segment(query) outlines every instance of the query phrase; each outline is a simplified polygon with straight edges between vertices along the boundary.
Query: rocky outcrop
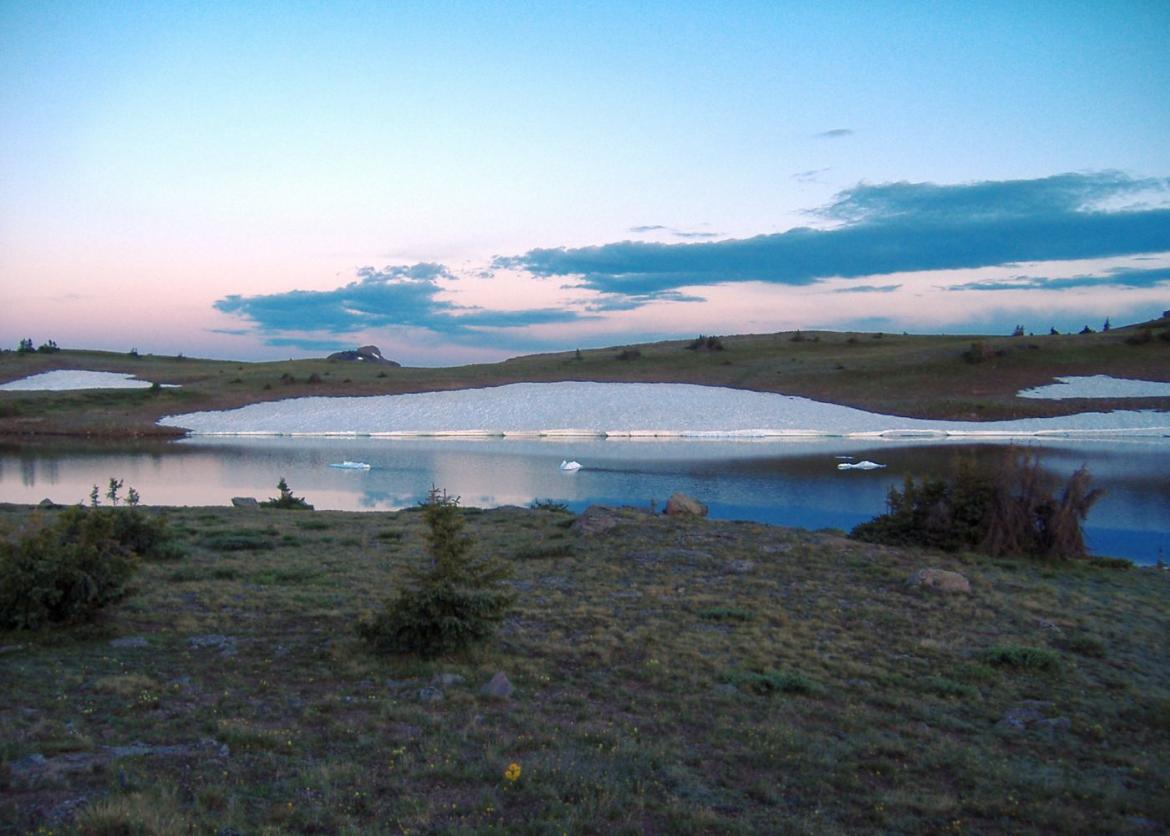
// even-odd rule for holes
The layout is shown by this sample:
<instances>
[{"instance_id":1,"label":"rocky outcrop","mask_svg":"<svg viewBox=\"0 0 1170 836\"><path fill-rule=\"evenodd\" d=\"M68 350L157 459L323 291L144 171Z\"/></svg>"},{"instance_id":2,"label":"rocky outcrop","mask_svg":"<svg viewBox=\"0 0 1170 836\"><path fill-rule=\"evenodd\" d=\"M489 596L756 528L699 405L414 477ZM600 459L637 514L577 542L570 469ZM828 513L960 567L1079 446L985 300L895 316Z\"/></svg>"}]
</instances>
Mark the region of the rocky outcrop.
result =
<instances>
[{"instance_id":1,"label":"rocky outcrop","mask_svg":"<svg viewBox=\"0 0 1170 836\"><path fill-rule=\"evenodd\" d=\"M362 362L397 367L401 366L397 362L384 358L377 346L367 345L354 350L341 351L328 356L326 360L333 361Z\"/></svg>"}]
</instances>

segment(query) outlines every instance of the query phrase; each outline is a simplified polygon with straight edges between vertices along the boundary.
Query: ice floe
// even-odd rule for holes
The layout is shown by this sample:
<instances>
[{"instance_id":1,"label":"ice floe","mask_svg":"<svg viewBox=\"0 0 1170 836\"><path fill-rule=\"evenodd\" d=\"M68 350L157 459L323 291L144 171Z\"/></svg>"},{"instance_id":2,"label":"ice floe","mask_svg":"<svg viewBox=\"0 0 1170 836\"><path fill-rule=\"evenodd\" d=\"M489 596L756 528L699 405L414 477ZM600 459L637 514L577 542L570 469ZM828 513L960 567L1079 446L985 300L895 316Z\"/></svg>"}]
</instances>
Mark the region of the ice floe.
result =
<instances>
[{"instance_id":1,"label":"ice floe","mask_svg":"<svg viewBox=\"0 0 1170 836\"><path fill-rule=\"evenodd\" d=\"M149 388L153 385L151 381L140 380L129 374L76 370L57 370L29 376L0 385L0 391L60 391L94 389L130 389Z\"/></svg>"},{"instance_id":2,"label":"ice floe","mask_svg":"<svg viewBox=\"0 0 1170 836\"><path fill-rule=\"evenodd\" d=\"M1034 399L1119 398L1170 397L1170 383L1120 378L1115 378L1106 375L1078 376L1056 377L1059 382L1018 392L1018 397Z\"/></svg>"},{"instance_id":3,"label":"ice floe","mask_svg":"<svg viewBox=\"0 0 1170 836\"><path fill-rule=\"evenodd\" d=\"M301 398L255 404L228 411L190 413L165 417L158 423L208 435L278 435L404 437L424 436L470 438L485 436L726 439L842 437L916 439L955 437L1170 435L1170 412L1127 411L993 422L940 421L889 416L793 396L687 384L561 382L557 383L522 383L486 388L385 396Z\"/></svg>"}]
</instances>

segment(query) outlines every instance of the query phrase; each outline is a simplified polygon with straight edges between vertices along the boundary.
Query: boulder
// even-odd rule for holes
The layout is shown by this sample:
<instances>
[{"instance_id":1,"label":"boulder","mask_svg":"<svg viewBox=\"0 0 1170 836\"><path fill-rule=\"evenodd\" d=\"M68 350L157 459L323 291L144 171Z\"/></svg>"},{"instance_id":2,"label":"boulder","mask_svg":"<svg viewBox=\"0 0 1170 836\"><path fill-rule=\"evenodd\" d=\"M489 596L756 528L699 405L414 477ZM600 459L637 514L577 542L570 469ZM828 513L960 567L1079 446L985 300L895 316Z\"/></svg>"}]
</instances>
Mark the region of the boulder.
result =
<instances>
[{"instance_id":1,"label":"boulder","mask_svg":"<svg viewBox=\"0 0 1170 836\"><path fill-rule=\"evenodd\" d=\"M971 588L968 579L960 573L952 571L932 568L925 568L917 572L908 579L908 585L914 587L921 587L945 593L971 593Z\"/></svg>"},{"instance_id":2,"label":"boulder","mask_svg":"<svg viewBox=\"0 0 1170 836\"><path fill-rule=\"evenodd\" d=\"M513 687L508 678L503 672L497 672L491 679L481 690L482 695L491 699L508 700L513 692Z\"/></svg>"},{"instance_id":3,"label":"boulder","mask_svg":"<svg viewBox=\"0 0 1170 836\"><path fill-rule=\"evenodd\" d=\"M668 500L664 513L669 516L689 516L706 517L708 513L708 507L699 501L680 492L674 492Z\"/></svg>"},{"instance_id":4,"label":"boulder","mask_svg":"<svg viewBox=\"0 0 1170 836\"><path fill-rule=\"evenodd\" d=\"M257 509L260 507L257 499L253 497L232 497L231 501L233 506L237 508L253 509Z\"/></svg>"}]
</instances>

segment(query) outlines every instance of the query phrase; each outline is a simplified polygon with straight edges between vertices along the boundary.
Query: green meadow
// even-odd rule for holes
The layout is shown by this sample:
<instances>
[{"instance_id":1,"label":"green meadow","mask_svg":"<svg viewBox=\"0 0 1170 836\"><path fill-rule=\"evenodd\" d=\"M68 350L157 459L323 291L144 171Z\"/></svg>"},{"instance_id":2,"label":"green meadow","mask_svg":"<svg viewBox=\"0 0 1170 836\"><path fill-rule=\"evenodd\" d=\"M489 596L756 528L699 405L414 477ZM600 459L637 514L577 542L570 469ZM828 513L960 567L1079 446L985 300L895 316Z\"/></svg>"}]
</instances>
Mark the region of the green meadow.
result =
<instances>
[{"instance_id":1,"label":"green meadow","mask_svg":"<svg viewBox=\"0 0 1170 836\"><path fill-rule=\"evenodd\" d=\"M834 533L615 510L585 529L557 508L462 509L477 554L498 556L512 565L517 604L492 641L430 662L377 654L354 632L357 621L395 591L408 567L426 559L421 514L183 508L163 510L184 554L140 566L130 594L89 625L0 634L0 833L517 833L1158 832L1170 823L1170 572L1112 561L1042 563L897 549L854 542ZM971 581L969 595L908 586L908 577L924 567L956 570ZM0 523L8 533L58 512L3 505ZM501 671L514 688L506 699L485 696L481 688Z\"/></svg>"}]
</instances>

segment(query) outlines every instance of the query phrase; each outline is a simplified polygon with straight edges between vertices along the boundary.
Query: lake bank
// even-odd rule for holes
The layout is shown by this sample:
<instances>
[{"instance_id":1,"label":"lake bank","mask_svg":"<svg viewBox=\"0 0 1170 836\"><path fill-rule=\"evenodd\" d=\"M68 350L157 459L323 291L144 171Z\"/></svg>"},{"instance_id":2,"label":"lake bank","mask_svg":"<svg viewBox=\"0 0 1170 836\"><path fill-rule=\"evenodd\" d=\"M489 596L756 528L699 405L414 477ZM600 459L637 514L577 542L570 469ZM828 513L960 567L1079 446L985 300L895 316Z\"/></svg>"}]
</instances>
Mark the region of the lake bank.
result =
<instances>
[{"instance_id":1,"label":"lake bank","mask_svg":"<svg viewBox=\"0 0 1170 836\"><path fill-rule=\"evenodd\" d=\"M937 555L854 543L834 536L754 524L620 515L611 530L590 535L571 529L572 515L515 509L463 513L477 548L512 562L519 603L497 638L479 651L430 663L372 655L353 633L353 620L396 587L407 565L422 559L422 528L417 513L243 512L222 507L167 510L188 554L181 562L145 565L134 593L93 627L58 633L0 635L6 690L0 818L19 830L104 812L123 822L150 812L195 830L516 829L572 830L600 821L615 830L860 832L970 829L975 831L1122 832L1170 824L1164 786L1170 779L1168 573ZM938 595L906 585L926 565L961 572L971 581L971 595ZM505 702L480 697L479 687L501 670L516 688ZM510 763L522 766L518 781L503 777Z\"/></svg>"}]
</instances>

